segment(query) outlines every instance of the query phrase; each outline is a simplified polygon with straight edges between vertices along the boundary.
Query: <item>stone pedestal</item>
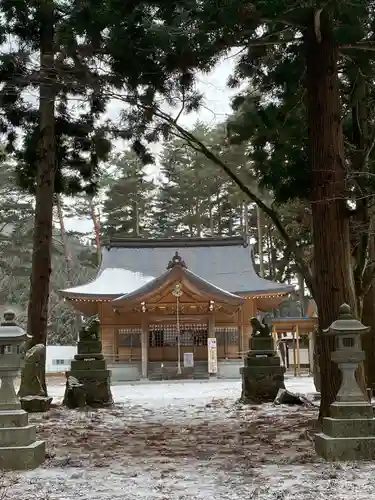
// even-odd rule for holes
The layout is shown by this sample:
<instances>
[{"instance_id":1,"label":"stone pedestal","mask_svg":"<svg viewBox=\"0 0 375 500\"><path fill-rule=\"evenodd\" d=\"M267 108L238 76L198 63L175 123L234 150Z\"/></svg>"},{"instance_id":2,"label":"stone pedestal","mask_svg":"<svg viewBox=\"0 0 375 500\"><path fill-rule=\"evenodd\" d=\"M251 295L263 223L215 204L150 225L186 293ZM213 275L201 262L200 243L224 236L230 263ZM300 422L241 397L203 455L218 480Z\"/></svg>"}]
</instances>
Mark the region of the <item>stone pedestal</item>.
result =
<instances>
[{"instance_id":1,"label":"stone pedestal","mask_svg":"<svg viewBox=\"0 0 375 500\"><path fill-rule=\"evenodd\" d=\"M253 403L272 402L276 397L279 389L285 389L284 380L285 367L281 366L281 362L274 348L274 342L272 337L252 337L250 341L250 350L246 358L244 366L240 370L242 378L242 387L241 402L246 403Z\"/></svg>"},{"instance_id":2,"label":"stone pedestal","mask_svg":"<svg viewBox=\"0 0 375 500\"><path fill-rule=\"evenodd\" d=\"M45 442L36 440L36 427L28 424L28 414L22 409L14 388L14 378L18 375L22 362L23 345L26 338L25 332L14 323L15 314L9 311L4 314L4 321L0 326L0 376L1 380L0 391L0 470L17 470L34 469L43 463L45 459Z\"/></svg>"},{"instance_id":3,"label":"stone pedestal","mask_svg":"<svg viewBox=\"0 0 375 500\"><path fill-rule=\"evenodd\" d=\"M322 432L315 436L315 448L318 455L329 461L344 461L375 460L375 421L373 409L366 396L362 392L356 381L355 374L357 367L364 359L365 355L361 348L360 341L360 334L366 333L369 329L350 316L350 307L344 304L340 309L340 319L332 324L330 328L325 333L337 336L337 348L332 354L332 361L337 363L342 373L342 383L337 395L336 400L330 407L330 417L324 418Z\"/></svg>"},{"instance_id":4,"label":"stone pedestal","mask_svg":"<svg viewBox=\"0 0 375 500\"><path fill-rule=\"evenodd\" d=\"M28 424L28 415L24 410L20 409L6 410L0 411L0 470L24 470L36 468L44 462L45 458L45 441L36 441L36 426Z\"/></svg>"},{"instance_id":5,"label":"stone pedestal","mask_svg":"<svg viewBox=\"0 0 375 500\"><path fill-rule=\"evenodd\" d=\"M76 406L81 406L82 400L82 392L84 395L86 405L93 407L104 407L112 405L113 402L110 385L110 380L111 372L107 368L102 352L102 343L98 340L88 340L84 339L79 341L78 346L78 352L71 364L71 370L66 372L67 384L64 400L64 404L68 406L72 406L71 399L68 395L68 391L72 389L69 384L69 378L73 377L81 384L82 388L80 392L80 401Z\"/></svg>"}]
</instances>

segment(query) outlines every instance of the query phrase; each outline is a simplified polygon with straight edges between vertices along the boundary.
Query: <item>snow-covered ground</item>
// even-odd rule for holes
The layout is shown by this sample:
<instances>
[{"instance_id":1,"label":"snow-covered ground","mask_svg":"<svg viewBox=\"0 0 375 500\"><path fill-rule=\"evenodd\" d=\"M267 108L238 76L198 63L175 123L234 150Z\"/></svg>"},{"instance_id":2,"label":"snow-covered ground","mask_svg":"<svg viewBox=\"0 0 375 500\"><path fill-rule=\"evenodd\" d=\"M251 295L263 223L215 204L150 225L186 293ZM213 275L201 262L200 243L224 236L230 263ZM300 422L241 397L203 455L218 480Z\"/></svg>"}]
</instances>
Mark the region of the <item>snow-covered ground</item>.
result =
<instances>
[{"instance_id":1,"label":"snow-covered ground","mask_svg":"<svg viewBox=\"0 0 375 500\"><path fill-rule=\"evenodd\" d=\"M315 456L312 439L313 428L317 413L316 408L274 406L270 404L255 406L243 406L236 403L241 391L241 381L223 381L132 384L112 387L116 404L112 409L93 411L70 411L58 406L46 414L34 415L29 419L37 425L39 437L47 441L48 459L44 466L34 471L18 474L6 474L0 487L0 498L10 500L117 500L286 500L298 498L304 500L368 500L375 497L374 466L370 464L326 464ZM287 379L287 387L293 391L307 394L315 392L310 378ZM57 384L48 388L57 401L62 398L64 387Z\"/></svg>"}]
</instances>

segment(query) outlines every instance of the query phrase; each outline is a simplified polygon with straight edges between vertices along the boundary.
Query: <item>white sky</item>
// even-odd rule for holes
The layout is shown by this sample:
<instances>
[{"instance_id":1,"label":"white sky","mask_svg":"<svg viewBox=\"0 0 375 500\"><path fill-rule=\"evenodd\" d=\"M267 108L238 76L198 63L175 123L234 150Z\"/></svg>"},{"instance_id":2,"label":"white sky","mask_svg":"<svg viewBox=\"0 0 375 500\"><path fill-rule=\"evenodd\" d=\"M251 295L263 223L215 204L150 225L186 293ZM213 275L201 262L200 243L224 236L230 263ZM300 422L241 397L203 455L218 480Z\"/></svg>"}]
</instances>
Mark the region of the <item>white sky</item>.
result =
<instances>
[{"instance_id":1,"label":"white sky","mask_svg":"<svg viewBox=\"0 0 375 500\"><path fill-rule=\"evenodd\" d=\"M226 84L229 77L233 70L236 59L233 55L225 58L217 65L211 73L207 74L203 74L199 73L197 79L197 89L205 95L204 104L198 112L187 115L182 115L180 119L180 124L187 128L191 128L198 120L212 126L224 120L231 112L230 102L231 98L238 92L238 89L234 90L228 88ZM85 220L74 218L70 218L65 220L66 230L72 230L84 233L88 233L92 232L92 223L90 219ZM114 119L119 113L121 104L113 100L108 107L108 116ZM153 166L152 168L157 175L157 166ZM118 149L121 148L121 143L119 143Z\"/></svg>"}]
</instances>

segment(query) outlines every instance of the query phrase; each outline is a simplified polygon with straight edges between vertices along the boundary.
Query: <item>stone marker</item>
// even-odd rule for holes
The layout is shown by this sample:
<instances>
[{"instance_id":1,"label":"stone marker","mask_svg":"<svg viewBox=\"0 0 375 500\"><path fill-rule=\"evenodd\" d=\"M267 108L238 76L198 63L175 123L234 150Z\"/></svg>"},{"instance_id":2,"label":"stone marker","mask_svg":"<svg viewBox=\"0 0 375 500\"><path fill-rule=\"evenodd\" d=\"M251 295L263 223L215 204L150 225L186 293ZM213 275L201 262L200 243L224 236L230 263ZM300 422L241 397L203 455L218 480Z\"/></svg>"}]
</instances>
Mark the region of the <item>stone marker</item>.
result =
<instances>
[{"instance_id":1,"label":"stone marker","mask_svg":"<svg viewBox=\"0 0 375 500\"><path fill-rule=\"evenodd\" d=\"M106 362L102 353L102 344L99 338L99 321L95 319L89 323L87 327L82 328L77 348L77 353L71 363L71 370L66 373L67 382L63 404L70 408L75 408L84 406L99 407L105 407L113 404L110 385L110 376L111 372L106 368Z\"/></svg>"},{"instance_id":2,"label":"stone marker","mask_svg":"<svg viewBox=\"0 0 375 500\"><path fill-rule=\"evenodd\" d=\"M257 318L252 318L251 321L253 332L250 342L250 350L245 360L245 366L240 369L242 377L242 392L240 401L244 403L255 403L270 402L274 401L278 393L279 389L285 389L284 380L285 367L281 365L281 361L275 349L270 327L265 324L261 324Z\"/></svg>"},{"instance_id":3,"label":"stone marker","mask_svg":"<svg viewBox=\"0 0 375 500\"><path fill-rule=\"evenodd\" d=\"M21 384L18 396L20 399L22 409L29 413L40 412L45 412L50 409L53 398L46 395L42 385L42 382L45 368L46 346L42 344L36 344L26 351L21 377Z\"/></svg>"},{"instance_id":4,"label":"stone marker","mask_svg":"<svg viewBox=\"0 0 375 500\"><path fill-rule=\"evenodd\" d=\"M0 325L0 376L1 380L0 397L0 470L21 470L37 468L45 459L45 441L36 441L36 427L28 424L28 414L22 409L14 387L14 379L19 373L23 356L23 347L26 337L26 333L14 323L15 314L9 311L4 314L5 321Z\"/></svg>"},{"instance_id":5,"label":"stone marker","mask_svg":"<svg viewBox=\"0 0 375 500\"><path fill-rule=\"evenodd\" d=\"M318 455L329 461L375 460L375 422L373 409L367 398L362 392L356 381L355 374L359 364L365 359L365 354L361 347L361 335L367 333L370 329L352 317L350 307L344 303L340 308L340 316L323 334L336 336L336 349L332 354L332 361L337 363L342 373L342 382L335 401L330 408L330 417L324 418L322 433L315 435L315 448Z\"/></svg>"}]
</instances>

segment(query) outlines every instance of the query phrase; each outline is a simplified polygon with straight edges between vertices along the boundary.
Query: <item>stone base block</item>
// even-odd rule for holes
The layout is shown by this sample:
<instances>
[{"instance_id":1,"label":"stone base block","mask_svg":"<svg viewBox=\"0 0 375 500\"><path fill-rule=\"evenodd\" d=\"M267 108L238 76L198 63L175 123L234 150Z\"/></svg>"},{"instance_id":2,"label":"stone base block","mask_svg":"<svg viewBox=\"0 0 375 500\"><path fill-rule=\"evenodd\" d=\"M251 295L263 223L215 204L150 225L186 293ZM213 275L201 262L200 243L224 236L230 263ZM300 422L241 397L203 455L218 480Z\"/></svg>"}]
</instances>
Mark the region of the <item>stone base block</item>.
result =
<instances>
[{"instance_id":1,"label":"stone base block","mask_svg":"<svg viewBox=\"0 0 375 500\"><path fill-rule=\"evenodd\" d=\"M86 405L92 407L105 407L113 405L113 400L111 392L110 379L110 370L96 371L87 370L89 371L84 371L66 372L67 377L71 376L77 379L79 383L83 385L83 389ZM67 383L64 399L65 402L69 388Z\"/></svg>"},{"instance_id":2,"label":"stone base block","mask_svg":"<svg viewBox=\"0 0 375 500\"><path fill-rule=\"evenodd\" d=\"M53 397L37 396L26 396L20 398L21 405L22 409L30 413L36 413L49 411L51 406L52 401Z\"/></svg>"},{"instance_id":3,"label":"stone base block","mask_svg":"<svg viewBox=\"0 0 375 500\"><path fill-rule=\"evenodd\" d=\"M259 337L255 336L250 339L250 351L269 351L273 352L275 351L274 346L274 341L272 337Z\"/></svg>"},{"instance_id":4,"label":"stone base block","mask_svg":"<svg viewBox=\"0 0 375 500\"><path fill-rule=\"evenodd\" d=\"M36 439L36 429L34 425L27 425L22 427L18 427L0 428L0 447L12 447L27 446L32 444Z\"/></svg>"},{"instance_id":5,"label":"stone base block","mask_svg":"<svg viewBox=\"0 0 375 500\"><path fill-rule=\"evenodd\" d=\"M75 355L75 359L81 359L93 357L96 359L103 359L102 349L102 345L101 341L87 340L79 341L77 347L77 355Z\"/></svg>"},{"instance_id":6,"label":"stone base block","mask_svg":"<svg viewBox=\"0 0 375 500\"><path fill-rule=\"evenodd\" d=\"M0 433L2 428L19 427L23 427L28 425L28 413L21 409L19 410L14 410L0 411Z\"/></svg>"},{"instance_id":7,"label":"stone base block","mask_svg":"<svg viewBox=\"0 0 375 500\"><path fill-rule=\"evenodd\" d=\"M332 437L322 433L315 435L315 448L317 455L328 461L344 461L373 460L375 459L375 437L352 437L346 438L342 437L338 438Z\"/></svg>"},{"instance_id":8,"label":"stone base block","mask_svg":"<svg viewBox=\"0 0 375 500\"><path fill-rule=\"evenodd\" d=\"M85 370L71 370L66 372L67 379L70 376L74 377L81 383L81 381L86 379L91 380L110 380L111 374L111 370L101 370L91 369L88 365Z\"/></svg>"},{"instance_id":9,"label":"stone base block","mask_svg":"<svg viewBox=\"0 0 375 500\"><path fill-rule=\"evenodd\" d=\"M254 366L258 367L265 366L280 366L280 358L277 356L271 355L273 356L255 356L255 352L254 351L254 356L248 355L250 356L245 359L245 367Z\"/></svg>"},{"instance_id":10,"label":"stone base block","mask_svg":"<svg viewBox=\"0 0 375 500\"><path fill-rule=\"evenodd\" d=\"M45 441L37 441L27 446L0 447L0 470L23 470L34 469L41 465L45 460Z\"/></svg>"},{"instance_id":11,"label":"stone base block","mask_svg":"<svg viewBox=\"0 0 375 500\"><path fill-rule=\"evenodd\" d=\"M270 402L274 401L278 393L279 389L285 389L284 380L284 376L285 368L280 366L272 366L258 367L244 367L239 370L242 376L242 392L240 401L247 404L256 403Z\"/></svg>"},{"instance_id":12,"label":"stone base block","mask_svg":"<svg viewBox=\"0 0 375 500\"><path fill-rule=\"evenodd\" d=\"M363 403L361 402L346 403L334 402L330 407L330 415L332 418L343 419L349 418L358 419L365 418L372 419L374 416L374 412L373 408L369 402L364 401Z\"/></svg>"},{"instance_id":13,"label":"stone base block","mask_svg":"<svg viewBox=\"0 0 375 500\"><path fill-rule=\"evenodd\" d=\"M349 437L353 438L360 437L375 437L375 418L368 419L364 418L360 419L346 419L324 418L323 421L323 434L327 435L334 438L345 437Z\"/></svg>"},{"instance_id":14,"label":"stone base block","mask_svg":"<svg viewBox=\"0 0 375 500\"><path fill-rule=\"evenodd\" d=\"M104 359L80 360L76 359L71 361L71 371L74 372L78 370L90 371L94 370L97 371L101 371L101 372L106 370L106 362Z\"/></svg>"}]
</instances>

